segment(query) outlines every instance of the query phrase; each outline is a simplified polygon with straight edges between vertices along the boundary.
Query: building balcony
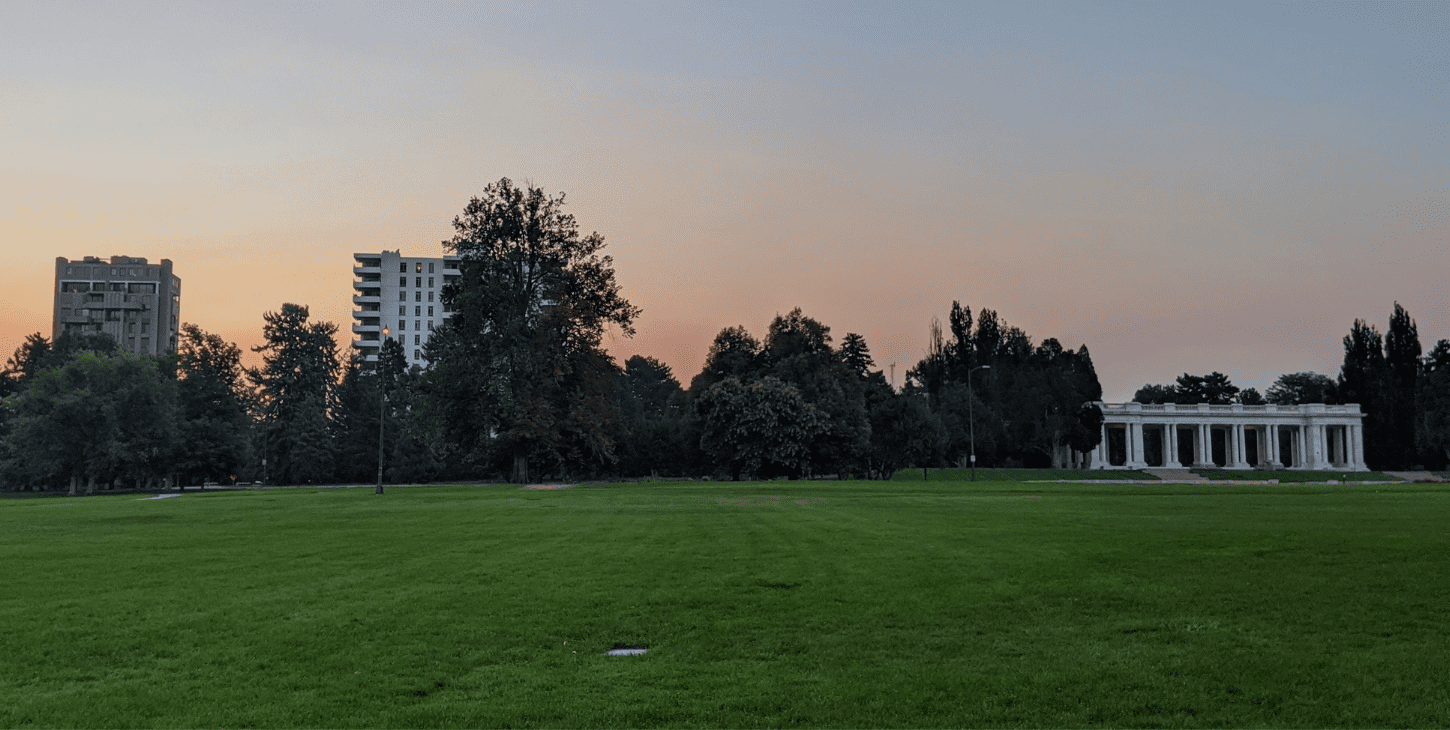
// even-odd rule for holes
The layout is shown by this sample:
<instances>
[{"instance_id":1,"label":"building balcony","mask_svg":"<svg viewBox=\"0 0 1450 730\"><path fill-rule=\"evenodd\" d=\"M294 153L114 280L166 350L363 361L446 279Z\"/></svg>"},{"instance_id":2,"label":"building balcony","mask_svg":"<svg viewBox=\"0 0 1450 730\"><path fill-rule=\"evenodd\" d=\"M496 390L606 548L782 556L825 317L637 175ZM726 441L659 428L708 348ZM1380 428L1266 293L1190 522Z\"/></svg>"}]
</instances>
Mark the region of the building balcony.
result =
<instances>
[{"instance_id":1,"label":"building balcony","mask_svg":"<svg viewBox=\"0 0 1450 730\"><path fill-rule=\"evenodd\" d=\"M380 331L381 327L377 320L372 320L371 325L365 322L352 324L351 331L354 333L376 333Z\"/></svg>"},{"instance_id":2,"label":"building balcony","mask_svg":"<svg viewBox=\"0 0 1450 730\"><path fill-rule=\"evenodd\" d=\"M352 297L353 304L379 304L381 300L377 290L375 289L368 293L361 293Z\"/></svg>"},{"instance_id":3,"label":"building balcony","mask_svg":"<svg viewBox=\"0 0 1450 730\"><path fill-rule=\"evenodd\" d=\"M378 318L381 313L377 308L371 309L364 308L360 310L353 310L352 317L355 320Z\"/></svg>"},{"instance_id":4,"label":"building balcony","mask_svg":"<svg viewBox=\"0 0 1450 730\"><path fill-rule=\"evenodd\" d=\"M363 276L367 275L380 276L382 272L379 265L373 264L375 265L362 265L354 266L353 270L354 276Z\"/></svg>"}]
</instances>

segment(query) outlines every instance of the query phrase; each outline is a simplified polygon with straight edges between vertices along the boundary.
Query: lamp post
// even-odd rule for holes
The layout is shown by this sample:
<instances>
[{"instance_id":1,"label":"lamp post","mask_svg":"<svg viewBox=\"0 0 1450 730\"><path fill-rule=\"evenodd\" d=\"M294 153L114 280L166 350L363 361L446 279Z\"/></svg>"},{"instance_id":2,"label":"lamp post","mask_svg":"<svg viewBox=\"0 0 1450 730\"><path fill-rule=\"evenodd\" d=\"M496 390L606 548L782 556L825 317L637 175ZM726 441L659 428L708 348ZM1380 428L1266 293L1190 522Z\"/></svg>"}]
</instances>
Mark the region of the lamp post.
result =
<instances>
[{"instance_id":1,"label":"lamp post","mask_svg":"<svg viewBox=\"0 0 1450 730\"><path fill-rule=\"evenodd\" d=\"M387 341L390 334L390 328L384 326L381 332L382 336L378 352L376 364L376 372L379 379L380 402L379 419L378 462L377 482L375 495L384 495L383 480L385 397L385 391L383 375L382 348L382 343Z\"/></svg>"},{"instance_id":2,"label":"lamp post","mask_svg":"<svg viewBox=\"0 0 1450 730\"><path fill-rule=\"evenodd\" d=\"M969 414L970 450L971 481L975 483L975 470L976 462L973 405L973 392L971 382L971 373L977 370L986 369L990 369L991 365L984 365L969 369L967 375Z\"/></svg>"}]
</instances>

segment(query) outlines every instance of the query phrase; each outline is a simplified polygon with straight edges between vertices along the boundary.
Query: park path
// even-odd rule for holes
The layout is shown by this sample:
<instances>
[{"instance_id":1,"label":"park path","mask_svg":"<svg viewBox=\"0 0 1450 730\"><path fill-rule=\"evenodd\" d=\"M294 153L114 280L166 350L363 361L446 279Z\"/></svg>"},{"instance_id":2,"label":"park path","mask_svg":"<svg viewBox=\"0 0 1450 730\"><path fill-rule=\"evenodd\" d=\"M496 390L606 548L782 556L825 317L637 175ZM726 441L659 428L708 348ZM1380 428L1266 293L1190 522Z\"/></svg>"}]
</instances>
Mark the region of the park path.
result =
<instances>
[{"instance_id":1,"label":"park path","mask_svg":"<svg viewBox=\"0 0 1450 730\"><path fill-rule=\"evenodd\" d=\"M1425 483L1423 482L1440 483L1446 481L1437 475L1428 471L1386 471L1384 473L1412 483L1417 482Z\"/></svg>"},{"instance_id":2,"label":"park path","mask_svg":"<svg viewBox=\"0 0 1450 730\"><path fill-rule=\"evenodd\" d=\"M1142 470L1146 473L1156 477L1162 482L1175 483L1209 483L1210 480L1187 469L1159 468L1151 468Z\"/></svg>"}]
</instances>

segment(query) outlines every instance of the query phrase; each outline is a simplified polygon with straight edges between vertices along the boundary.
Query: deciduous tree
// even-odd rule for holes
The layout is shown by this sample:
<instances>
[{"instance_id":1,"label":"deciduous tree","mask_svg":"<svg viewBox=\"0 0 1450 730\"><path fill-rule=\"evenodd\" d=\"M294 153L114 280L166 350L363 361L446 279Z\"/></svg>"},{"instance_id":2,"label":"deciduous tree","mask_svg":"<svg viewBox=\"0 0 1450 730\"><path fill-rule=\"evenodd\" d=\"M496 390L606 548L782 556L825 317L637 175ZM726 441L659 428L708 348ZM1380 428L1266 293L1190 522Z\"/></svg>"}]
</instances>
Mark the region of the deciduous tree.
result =
<instances>
[{"instance_id":1,"label":"deciduous tree","mask_svg":"<svg viewBox=\"0 0 1450 730\"><path fill-rule=\"evenodd\" d=\"M431 340L427 352L433 367L424 384L431 414L441 422L441 431L477 461L505 456L514 481L529 480L531 459L560 469L597 467L613 460L613 443L609 436L612 407L608 393L617 367L601 345L607 328L615 327L628 338L640 310L625 299L615 278L612 258L602 254L605 239L597 233L581 235L573 215L564 212L564 194L551 196L534 187L519 188L506 178L486 187L482 196L473 198L453 223L456 235L444 245L460 257L461 279L443 288L443 304L452 308L454 317Z\"/></svg>"}]
</instances>

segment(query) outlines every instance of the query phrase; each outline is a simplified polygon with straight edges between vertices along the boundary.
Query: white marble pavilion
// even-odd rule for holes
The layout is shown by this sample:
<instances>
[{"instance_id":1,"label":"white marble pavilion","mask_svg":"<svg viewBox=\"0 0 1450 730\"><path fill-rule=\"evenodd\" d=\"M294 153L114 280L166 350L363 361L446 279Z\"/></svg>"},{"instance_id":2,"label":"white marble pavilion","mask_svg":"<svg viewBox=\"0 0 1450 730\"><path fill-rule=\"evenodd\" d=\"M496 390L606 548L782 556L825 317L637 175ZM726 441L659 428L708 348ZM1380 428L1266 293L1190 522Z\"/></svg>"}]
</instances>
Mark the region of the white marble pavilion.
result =
<instances>
[{"instance_id":1,"label":"white marble pavilion","mask_svg":"<svg viewBox=\"0 0 1450 730\"><path fill-rule=\"evenodd\" d=\"M1116 404L1098 403L1104 414L1103 437L1096 450L1083 456L1088 469L1167 467L1367 471L1363 456L1362 414L1358 404L1281 406L1140 404L1133 402Z\"/></svg>"}]
</instances>

